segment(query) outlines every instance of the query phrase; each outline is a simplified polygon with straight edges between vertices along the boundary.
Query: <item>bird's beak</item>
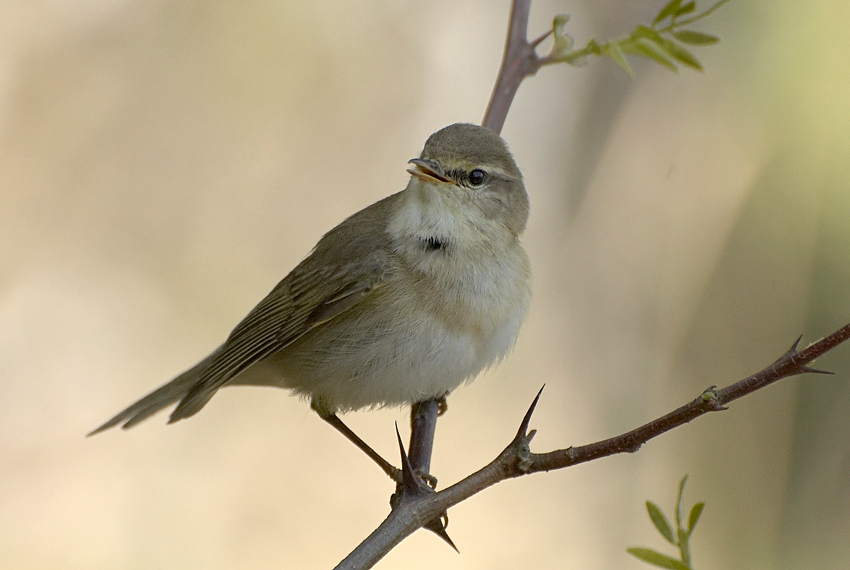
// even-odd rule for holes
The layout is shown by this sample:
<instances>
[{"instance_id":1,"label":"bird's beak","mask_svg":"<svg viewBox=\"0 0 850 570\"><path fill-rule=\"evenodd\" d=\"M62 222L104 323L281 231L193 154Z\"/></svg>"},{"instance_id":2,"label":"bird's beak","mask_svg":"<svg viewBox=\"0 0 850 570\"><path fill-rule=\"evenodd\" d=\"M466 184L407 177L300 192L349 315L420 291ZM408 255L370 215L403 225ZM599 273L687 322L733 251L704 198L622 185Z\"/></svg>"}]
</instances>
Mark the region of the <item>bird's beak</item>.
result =
<instances>
[{"instance_id":1,"label":"bird's beak","mask_svg":"<svg viewBox=\"0 0 850 570\"><path fill-rule=\"evenodd\" d=\"M454 184L454 181L444 175L440 166L437 162L425 159L415 158L407 162L415 165L415 168L408 168L407 172L416 177L426 182L436 182L448 184Z\"/></svg>"}]
</instances>

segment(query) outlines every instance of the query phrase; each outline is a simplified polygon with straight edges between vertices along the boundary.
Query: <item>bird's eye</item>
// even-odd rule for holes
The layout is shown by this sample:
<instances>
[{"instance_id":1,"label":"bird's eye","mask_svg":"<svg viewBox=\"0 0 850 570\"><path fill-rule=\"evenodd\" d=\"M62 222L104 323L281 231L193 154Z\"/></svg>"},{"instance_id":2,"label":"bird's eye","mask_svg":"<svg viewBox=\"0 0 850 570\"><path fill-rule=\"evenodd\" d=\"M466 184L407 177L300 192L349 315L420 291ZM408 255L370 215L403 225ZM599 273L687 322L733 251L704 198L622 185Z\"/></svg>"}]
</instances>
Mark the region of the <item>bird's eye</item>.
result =
<instances>
[{"instance_id":1,"label":"bird's eye","mask_svg":"<svg viewBox=\"0 0 850 570\"><path fill-rule=\"evenodd\" d=\"M469 174L469 183L473 186L479 186L484 183L487 177L487 173L483 170L479 169L473 169Z\"/></svg>"}]
</instances>

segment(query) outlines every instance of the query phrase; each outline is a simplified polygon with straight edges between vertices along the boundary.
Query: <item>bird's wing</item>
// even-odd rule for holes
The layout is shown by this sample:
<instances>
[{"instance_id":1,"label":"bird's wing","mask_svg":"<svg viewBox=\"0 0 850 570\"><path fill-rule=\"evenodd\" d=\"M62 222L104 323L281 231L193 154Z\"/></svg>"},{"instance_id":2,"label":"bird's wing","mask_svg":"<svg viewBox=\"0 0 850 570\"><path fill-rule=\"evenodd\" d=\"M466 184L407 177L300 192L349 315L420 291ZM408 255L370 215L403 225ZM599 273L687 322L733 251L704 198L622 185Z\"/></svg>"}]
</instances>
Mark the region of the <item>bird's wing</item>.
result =
<instances>
[{"instance_id":1,"label":"bird's wing","mask_svg":"<svg viewBox=\"0 0 850 570\"><path fill-rule=\"evenodd\" d=\"M370 296L390 275L390 260L387 251L378 250L371 253L366 259L346 260L343 264L333 265L321 256L312 255L306 259L285 278L274 289L232 332L204 373L181 401L170 417L170 423L188 417L199 411L219 388L253 364L281 350L311 330L328 322Z\"/></svg>"}]
</instances>

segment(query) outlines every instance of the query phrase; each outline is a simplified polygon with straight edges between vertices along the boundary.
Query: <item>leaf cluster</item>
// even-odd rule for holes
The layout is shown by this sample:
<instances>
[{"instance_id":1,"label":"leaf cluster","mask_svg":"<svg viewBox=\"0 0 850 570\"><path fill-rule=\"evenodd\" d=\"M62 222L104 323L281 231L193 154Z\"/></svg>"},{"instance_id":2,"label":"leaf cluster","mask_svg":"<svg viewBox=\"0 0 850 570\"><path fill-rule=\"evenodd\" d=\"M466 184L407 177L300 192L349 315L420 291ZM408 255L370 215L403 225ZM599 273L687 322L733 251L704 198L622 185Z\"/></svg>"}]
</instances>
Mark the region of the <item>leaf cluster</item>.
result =
<instances>
[{"instance_id":1,"label":"leaf cluster","mask_svg":"<svg viewBox=\"0 0 850 570\"><path fill-rule=\"evenodd\" d=\"M609 57L631 77L635 76L626 56L631 55L647 58L675 72L683 65L699 70L703 69L702 64L685 45L702 46L717 44L720 40L716 36L684 28L708 16L730 0L721 0L703 12L696 13L696 1L671 0L657 14L650 25L639 25L628 35L601 43L591 38L583 48L574 49L574 40L566 31L567 15L559 15L554 18L552 32L554 41L551 53L544 59L546 63L564 62L576 66L583 66L590 55Z\"/></svg>"},{"instance_id":2,"label":"leaf cluster","mask_svg":"<svg viewBox=\"0 0 850 570\"><path fill-rule=\"evenodd\" d=\"M679 483L675 509L675 530L657 504L647 500L646 505L649 516L654 526L667 541L679 549L679 560L652 549L638 547L628 548L627 552L641 560L658 567L675 570L693 570L691 559L689 540L705 506L703 502L698 502L691 508L686 522L684 517L683 496L684 486L688 478L686 474Z\"/></svg>"}]
</instances>

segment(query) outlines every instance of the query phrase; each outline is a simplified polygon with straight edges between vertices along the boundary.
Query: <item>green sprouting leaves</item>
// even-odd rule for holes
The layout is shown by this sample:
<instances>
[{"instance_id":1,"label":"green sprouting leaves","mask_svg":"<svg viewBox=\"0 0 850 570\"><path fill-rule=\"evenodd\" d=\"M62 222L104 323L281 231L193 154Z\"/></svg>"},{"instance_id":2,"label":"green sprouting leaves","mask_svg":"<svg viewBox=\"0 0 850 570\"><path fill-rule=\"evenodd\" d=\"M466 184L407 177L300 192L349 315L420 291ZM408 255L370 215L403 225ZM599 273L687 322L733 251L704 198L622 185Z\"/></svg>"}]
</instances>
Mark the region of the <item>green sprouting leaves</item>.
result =
<instances>
[{"instance_id":1,"label":"green sprouting leaves","mask_svg":"<svg viewBox=\"0 0 850 570\"><path fill-rule=\"evenodd\" d=\"M625 56L622 46L615 42L610 44L607 46L602 46L602 53L608 56L624 70L630 77L634 77L634 73Z\"/></svg>"},{"instance_id":2,"label":"green sprouting leaves","mask_svg":"<svg viewBox=\"0 0 850 570\"><path fill-rule=\"evenodd\" d=\"M689 517L688 529L688 533L692 532L698 520L701 515L705 505L702 501L694 505L691 510Z\"/></svg>"},{"instance_id":3,"label":"green sprouting leaves","mask_svg":"<svg viewBox=\"0 0 850 570\"><path fill-rule=\"evenodd\" d=\"M695 56L688 50L672 41L668 40L663 43L667 49L677 61L698 70L702 70L703 68L701 64Z\"/></svg>"},{"instance_id":4,"label":"green sprouting leaves","mask_svg":"<svg viewBox=\"0 0 850 570\"><path fill-rule=\"evenodd\" d=\"M687 566L680 561L671 557L650 549L642 548L630 548L626 551L643 561L658 567L676 570L692 570Z\"/></svg>"},{"instance_id":5,"label":"green sprouting leaves","mask_svg":"<svg viewBox=\"0 0 850 570\"><path fill-rule=\"evenodd\" d=\"M671 32L674 37L683 43L695 45L709 45L717 43L720 41L718 37L712 35L690 30L683 30L679 31L675 31Z\"/></svg>"},{"instance_id":6,"label":"green sprouting leaves","mask_svg":"<svg viewBox=\"0 0 850 570\"><path fill-rule=\"evenodd\" d=\"M651 501L647 501L646 504L647 510L651 520L657 529L668 542L675 545L677 540L668 521L663 513L657 505Z\"/></svg>"},{"instance_id":7,"label":"green sprouting leaves","mask_svg":"<svg viewBox=\"0 0 850 570\"><path fill-rule=\"evenodd\" d=\"M672 21L674 21L678 18L694 12L696 8L695 1L688 2L683 5L681 0L672 0L660 10L653 21L653 26L657 25L668 18Z\"/></svg>"},{"instance_id":8,"label":"green sprouting leaves","mask_svg":"<svg viewBox=\"0 0 850 570\"><path fill-rule=\"evenodd\" d=\"M581 53L581 50L573 50L574 44L574 38L566 32L566 24L569 22L570 16L565 14L559 14L554 18L552 32L554 40L553 46L549 57L556 58L569 64L577 67L585 65L587 61L587 53Z\"/></svg>"},{"instance_id":9,"label":"green sprouting leaves","mask_svg":"<svg viewBox=\"0 0 850 570\"><path fill-rule=\"evenodd\" d=\"M701 502L695 504L691 509L687 518L687 523L685 527L684 506L682 501L687 475L679 481L675 511L675 530L671 525L667 518L658 506L650 500L646 502L647 511L653 524L665 540L679 549L679 558L677 559L651 549L636 547L627 549L627 552L641 560L657 567L675 570L693 570L691 559L689 541L694 528L700 517L705 505Z\"/></svg>"},{"instance_id":10,"label":"green sprouting leaves","mask_svg":"<svg viewBox=\"0 0 850 570\"><path fill-rule=\"evenodd\" d=\"M553 52L564 53L568 52L573 47L574 43L573 37L566 33L566 25L570 19L569 15L563 14L558 14L553 21L553 31L554 41Z\"/></svg>"},{"instance_id":11,"label":"green sprouting leaves","mask_svg":"<svg viewBox=\"0 0 850 570\"><path fill-rule=\"evenodd\" d=\"M550 54L541 60L542 64L562 62L577 66L585 63L589 55L608 57L624 70L630 77L635 76L626 56L631 55L647 58L675 72L683 65L699 70L704 69L695 55L684 46L705 46L719 43L719 38L709 34L683 28L710 15L730 0L720 0L704 12L696 13L696 1L671 0L658 12L650 26L639 25L627 36L600 43L592 38L584 48L573 49L574 39L565 32L569 16L557 15L553 22L554 45Z\"/></svg>"}]
</instances>

